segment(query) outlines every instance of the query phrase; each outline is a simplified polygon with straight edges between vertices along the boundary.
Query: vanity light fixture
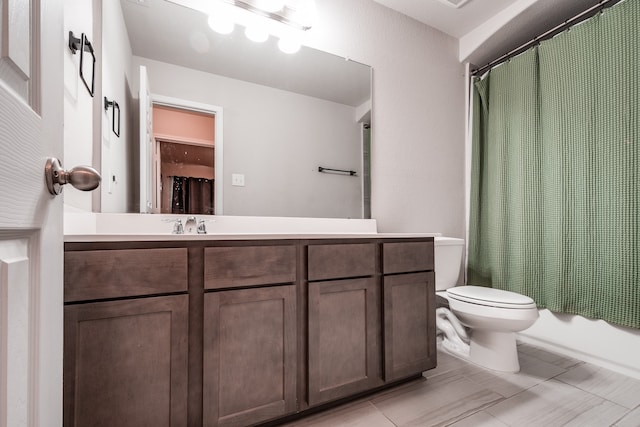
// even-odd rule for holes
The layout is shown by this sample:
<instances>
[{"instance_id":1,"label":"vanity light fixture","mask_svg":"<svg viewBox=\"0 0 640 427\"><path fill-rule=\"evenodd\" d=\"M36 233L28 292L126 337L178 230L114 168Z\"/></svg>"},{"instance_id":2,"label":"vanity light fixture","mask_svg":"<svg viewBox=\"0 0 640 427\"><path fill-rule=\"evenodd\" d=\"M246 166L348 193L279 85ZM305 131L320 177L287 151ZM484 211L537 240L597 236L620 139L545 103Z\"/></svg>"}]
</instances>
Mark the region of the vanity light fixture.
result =
<instances>
[{"instance_id":1,"label":"vanity light fixture","mask_svg":"<svg viewBox=\"0 0 640 427\"><path fill-rule=\"evenodd\" d=\"M225 16L211 14L208 19L208 24L211 29L220 34L226 35L232 33L235 28L235 23L231 20L224 17Z\"/></svg>"},{"instance_id":2,"label":"vanity light fixture","mask_svg":"<svg viewBox=\"0 0 640 427\"><path fill-rule=\"evenodd\" d=\"M281 11L286 5L286 1L282 0L255 0L256 7L260 9L270 13L277 12Z\"/></svg>"},{"instance_id":3,"label":"vanity light fixture","mask_svg":"<svg viewBox=\"0 0 640 427\"><path fill-rule=\"evenodd\" d=\"M253 22L248 23L245 28L245 36L250 40L254 42L261 43L266 41L269 37L269 32L265 25L258 19L254 19Z\"/></svg>"},{"instance_id":4,"label":"vanity light fixture","mask_svg":"<svg viewBox=\"0 0 640 427\"><path fill-rule=\"evenodd\" d=\"M282 37L278 42L278 47L282 52L286 53L291 54L295 53L301 49L301 43L297 39L293 38L286 37Z\"/></svg>"},{"instance_id":5,"label":"vanity light fixture","mask_svg":"<svg viewBox=\"0 0 640 427\"><path fill-rule=\"evenodd\" d=\"M280 50L286 53L295 53L300 49L302 37L305 31L310 29L315 20L315 0L166 0L174 3L200 11L208 15L208 25L215 31L221 34L228 34L234 31L236 25L244 27L246 36L251 40L257 42L264 42L271 36L278 37Z\"/></svg>"},{"instance_id":6,"label":"vanity light fixture","mask_svg":"<svg viewBox=\"0 0 640 427\"><path fill-rule=\"evenodd\" d=\"M223 1L215 1L211 3L208 11L205 12L209 15L208 20L208 24L211 29L220 34L229 34L234 31L236 22L239 18L237 16L239 12L233 5Z\"/></svg>"}]
</instances>

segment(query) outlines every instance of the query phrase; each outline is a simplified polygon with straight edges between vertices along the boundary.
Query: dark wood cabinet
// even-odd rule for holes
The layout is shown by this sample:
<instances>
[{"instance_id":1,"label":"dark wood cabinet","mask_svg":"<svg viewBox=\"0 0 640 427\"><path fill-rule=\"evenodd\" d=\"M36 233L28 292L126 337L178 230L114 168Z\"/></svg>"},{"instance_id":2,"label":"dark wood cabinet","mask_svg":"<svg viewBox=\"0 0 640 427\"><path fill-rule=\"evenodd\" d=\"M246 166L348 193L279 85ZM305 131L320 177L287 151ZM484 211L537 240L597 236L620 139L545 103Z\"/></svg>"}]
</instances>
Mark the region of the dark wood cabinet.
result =
<instances>
[{"instance_id":1,"label":"dark wood cabinet","mask_svg":"<svg viewBox=\"0 0 640 427\"><path fill-rule=\"evenodd\" d=\"M65 300L64 317L64 426L183 426L187 424L189 300L186 294L188 281L188 252L186 248L109 249L90 248L86 250L66 250L64 267Z\"/></svg>"},{"instance_id":2,"label":"dark wood cabinet","mask_svg":"<svg viewBox=\"0 0 640 427\"><path fill-rule=\"evenodd\" d=\"M380 373L380 307L379 286L374 277L367 278L308 283L308 381L309 403L311 406L360 392L382 384Z\"/></svg>"},{"instance_id":3,"label":"dark wood cabinet","mask_svg":"<svg viewBox=\"0 0 640 427\"><path fill-rule=\"evenodd\" d=\"M106 250L66 251L64 259L64 303L135 296L154 295L187 290L187 261L188 253L186 248L152 248L148 249L128 249Z\"/></svg>"},{"instance_id":4,"label":"dark wood cabinet","mask_svg":"<svg viewBox=\"0 0 640 427\"><path fill-rule=\"evenodd\" d=\"M211 247L205 248L204 285L206 289L215 289L289 283L294 283L296 279L296 246L288 244L282 245L249 246L231 247Z\"/></svg>"},{"instance_id":5,"label":"dark wood cabinet","mask_svg":"<svg viewBox=\"0 0 640 427\"><path fill-rule=\"evenodd\" d=\"M421 375L422 371L436 367L433 238L380 238L364 237L335 239L207 240L147 242L79 242L65 244L64 426L247 426L271 421Z\"/></svg>"},{"instance_id":6,"label":"dark wood cabinet","mask_svg":"<svg viewBox=\"0 0 640 427\"><path fill-rule=\"evenodd\" d=\"M434 246L432 241L404 241L400 242L382 243L383 261L382 271L386 274L404 273L434 270Z\"/></svg>"},{"instance_id":7,"label":"dark wood cabinet","mask_svg":"<svg viewBox=\"0 0 640 427\"><path fill-rule=\"evenodd\" d=\"M421 240L406 240L395 242L382 242L382 257L384 316L384 377L387 382L401 379L436 367L435 316L435 294L434 251L433 241Z\"/></svg>"},{"instance_id":8,"label":"dark wood cabinet","mask_svg":"<svg viewBox=\"0 0 640 427\"><path fill-rule=\"evenodd\" d=\"M64 371L64 426L187 426L187 366L188 300L186 295L178 295L72 305L65 306Z\"/></svg>"},{"instance_id":9,"label":"dark wood cabinet","mask_svg":"<svg viewBox=\"0 0 640 427\"><path fill-rule=\"evenodd\" d=\"M355 277L368 276L374 275L376 271L376 243L350 243L309 245L307 250L308 254L308 280L312 281Z\"/></svg>"},{"instance_id":10,"label":"dark wood cabinet","mask_svg":"<svg viewBox=\"0 0 640 427\"><path fill-rule=\"evenodd\" d=\"M338 399L382 385L381 368L381 300L378 270L378 244L370 241L310 243L307 248L308 352L308 404L312 406Z\"/></svg>"},{"instance_id":11,"label":"dark wood cabinet","mask_svg":"<svg viewBox=\"0 0 640 427\"><path fill-rule=\"evenodd\" d=\"M383 278L384 298L384 317L385 381L393 381L406 377L434 368L436 364L435 321L435 293L434 272L403 274L387 276Z\"/></svg>"},{"instance_id":12,"label":"dark wood cabinet","mask_svg":"<svg viewBox=\"0 0 640 427\"><path fill-rule=\"evenodd\" d=\"M207 293L204 298L204 335L203 386L204 426L246 426L296 412L296 333L296 293L294 285L261 288Z\"/></svg>"}]
</instances>

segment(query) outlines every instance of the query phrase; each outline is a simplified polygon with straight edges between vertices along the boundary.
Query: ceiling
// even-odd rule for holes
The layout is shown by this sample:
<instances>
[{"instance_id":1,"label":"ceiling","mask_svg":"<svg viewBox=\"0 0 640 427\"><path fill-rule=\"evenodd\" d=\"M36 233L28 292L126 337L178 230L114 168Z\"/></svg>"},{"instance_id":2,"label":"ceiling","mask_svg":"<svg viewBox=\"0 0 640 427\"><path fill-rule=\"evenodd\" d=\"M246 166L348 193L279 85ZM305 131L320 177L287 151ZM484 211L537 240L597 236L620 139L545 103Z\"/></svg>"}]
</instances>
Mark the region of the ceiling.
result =
<instances>
[{"instance_id":1,"label":"ceiling","mask_svg":"<svg viewBox=\"0 0 640 427\"><path fill-rule=\"evenodd\" d=\"M374 1L404 14L457 38L461 37L488 20L499 12L521 0L469 0L459 8L446 5L446 0L374 0ZM550 0L556 2L560 0Z\"/></svg>"},{"instance_id":2,"label":"ceiling","mask_svg":"<svg viewBox=\"0 0 640 427\"><path fill-rule=\"evenodd\" d=\"M459 40L459 61L482 65L516 48L597 4L601 0L471 0L463 1L461 7L455 8L444 4L450 1L457 3L461 0L372 0L415 19L454 37Z\"/></svg>"}]
</instances>

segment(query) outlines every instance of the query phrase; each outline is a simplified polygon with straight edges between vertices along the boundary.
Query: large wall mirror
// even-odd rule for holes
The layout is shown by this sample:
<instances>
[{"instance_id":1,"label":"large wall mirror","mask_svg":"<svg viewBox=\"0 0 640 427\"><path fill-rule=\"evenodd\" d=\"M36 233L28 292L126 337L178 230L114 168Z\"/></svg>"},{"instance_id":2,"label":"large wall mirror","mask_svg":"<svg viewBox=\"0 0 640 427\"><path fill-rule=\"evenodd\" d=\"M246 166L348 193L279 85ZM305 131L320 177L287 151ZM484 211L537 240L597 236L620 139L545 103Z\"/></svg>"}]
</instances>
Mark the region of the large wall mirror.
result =
<instances>
[{"instance_id":1,"label":"large wall mirror","mask_svg":"<svg viewBox=\"0 0 640 427\"><path fill-rule=\"evenodd\" d=\"M102 122L101 158L103 178L101 212L192 212L250 216L349 218L369 218L369 161L371 105L371 67L304 46L295 54L280 52L274 37L262 43L249 42L239 27L230 35L219 35L208 27L206 14L167 0L102 0L102 91L104 96L117 101L120 109L120 137L112 131L114 109L105 109ZM147 141L147 150L140 150L140 140Z\"/></svg>"}]
</instances>

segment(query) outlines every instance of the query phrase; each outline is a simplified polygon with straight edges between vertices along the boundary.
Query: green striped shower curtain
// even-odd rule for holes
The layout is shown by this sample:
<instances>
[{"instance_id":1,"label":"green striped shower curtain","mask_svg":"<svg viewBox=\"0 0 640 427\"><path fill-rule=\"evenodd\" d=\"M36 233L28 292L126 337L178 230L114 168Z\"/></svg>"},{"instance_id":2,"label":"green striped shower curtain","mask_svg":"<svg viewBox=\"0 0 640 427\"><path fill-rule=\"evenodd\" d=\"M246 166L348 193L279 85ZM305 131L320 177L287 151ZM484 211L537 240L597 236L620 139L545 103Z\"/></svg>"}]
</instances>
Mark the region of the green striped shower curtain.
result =
<instances>
[{"instance_id":1,"label":"green striped shower curtain","mask_svg":"<svg viewBox=\"0 0 640 427\"><path fill-rule=\"evenodd\" d=\"M627 0L495 68L473 84L473 137L468 269L468 283L515 291L532 297L539 306L558 312L578 314L640 329L640 0Z\"/></svg>"}]
</instances>

